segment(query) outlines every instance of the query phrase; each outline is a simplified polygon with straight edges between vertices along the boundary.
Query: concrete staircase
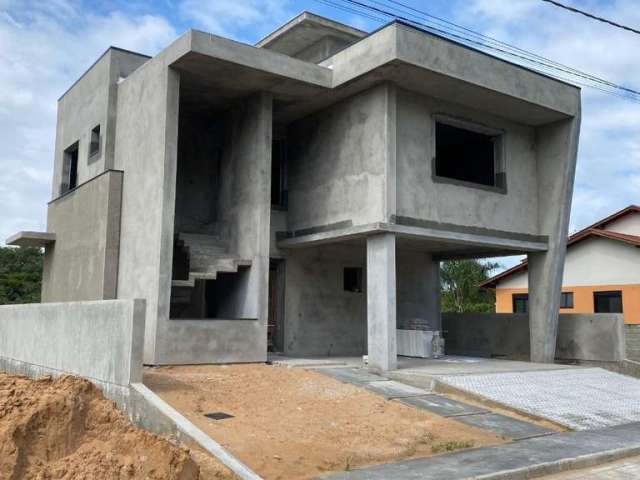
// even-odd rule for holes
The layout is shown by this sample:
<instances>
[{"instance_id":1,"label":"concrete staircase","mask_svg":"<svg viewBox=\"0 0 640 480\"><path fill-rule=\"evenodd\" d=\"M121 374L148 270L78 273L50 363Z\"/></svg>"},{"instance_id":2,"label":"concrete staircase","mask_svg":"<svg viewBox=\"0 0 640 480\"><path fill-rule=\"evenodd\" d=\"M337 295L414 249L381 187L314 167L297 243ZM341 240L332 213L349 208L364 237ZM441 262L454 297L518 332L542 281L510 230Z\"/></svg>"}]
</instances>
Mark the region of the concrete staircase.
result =
<instances>
[{"instance_id":1,"label":"concrete staircase","mask_svg":"<svg viewBox=\"0 0 640 480\"><path fill-rule=\"evenodd\" d=\"M251 265L251 260L242 258L236 255L228 253L228 244L221 236L202 234L180 233L178 237L178 242L182 244L187 251L189 258L189 268L188 279L172 281L172 287L195 287L195 280L215 280L219 272L236 273L240 267L247 267Z\"/></svg>"}]
</instances>

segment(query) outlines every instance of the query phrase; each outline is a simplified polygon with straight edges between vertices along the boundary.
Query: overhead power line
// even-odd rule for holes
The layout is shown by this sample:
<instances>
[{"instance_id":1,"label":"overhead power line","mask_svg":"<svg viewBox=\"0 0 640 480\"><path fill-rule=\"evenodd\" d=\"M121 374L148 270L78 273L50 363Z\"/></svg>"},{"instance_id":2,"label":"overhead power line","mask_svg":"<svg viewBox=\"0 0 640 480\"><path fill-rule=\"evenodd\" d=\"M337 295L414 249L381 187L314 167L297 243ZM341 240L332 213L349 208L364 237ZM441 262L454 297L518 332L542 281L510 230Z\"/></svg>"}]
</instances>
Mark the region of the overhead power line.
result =
<instances>
[{"instance_id":1,"label":"overhead power line","mask_svg":"<svg viewBox=\"0 0 640 480\"><path fill-rule=\"evenodd\" d=\"M611 25L615 27L635 33L640 35L640 30L627 26L623 25L602 17L596 15L561 3L557 1L553 0L541 0L560 8L565 9L572 12L577 13L592 19L598 21Z\"/></svg>"},{"instance_id":2,"label":"overhead power line","mask_svg":"<svg viewBox=\"0 0 640 480\"><path fill-rule=\"evenodd\" d=\"M563 81L568 81L580 86L593 88L602 92L640 103L640 91L635 90L609 81L576 69L472 30L408 5L396 0L386 0L389 4L379 0L317 0L323 3L350 9L354 13L364 15L373 15L376 21L398 20L444 37L489 53L493 53L503 59L513 59L524 66Z\"/></svg>"}]
</instances>

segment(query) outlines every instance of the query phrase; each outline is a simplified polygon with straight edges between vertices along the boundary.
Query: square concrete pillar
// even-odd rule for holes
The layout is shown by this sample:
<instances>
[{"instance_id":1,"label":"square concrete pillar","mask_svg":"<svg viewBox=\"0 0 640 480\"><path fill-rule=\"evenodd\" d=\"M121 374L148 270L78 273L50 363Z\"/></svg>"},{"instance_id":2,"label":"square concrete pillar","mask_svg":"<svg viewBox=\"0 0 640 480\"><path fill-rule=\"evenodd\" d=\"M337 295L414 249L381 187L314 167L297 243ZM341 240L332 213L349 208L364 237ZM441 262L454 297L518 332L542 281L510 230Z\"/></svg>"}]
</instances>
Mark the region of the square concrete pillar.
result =
<instances>
[{"instance_id":1,"label":"square concrete pillar","mask_svg":"<svg viewBox=\"0 0 640 480\"><path fill-rule=\"evenodd\" d=\"M382 371L388 371L397 369L396 318L396 243L394 234L381 234L367 238L367 320L368 342L368 362L371 369Z\"/></svg>"}]
</instances>

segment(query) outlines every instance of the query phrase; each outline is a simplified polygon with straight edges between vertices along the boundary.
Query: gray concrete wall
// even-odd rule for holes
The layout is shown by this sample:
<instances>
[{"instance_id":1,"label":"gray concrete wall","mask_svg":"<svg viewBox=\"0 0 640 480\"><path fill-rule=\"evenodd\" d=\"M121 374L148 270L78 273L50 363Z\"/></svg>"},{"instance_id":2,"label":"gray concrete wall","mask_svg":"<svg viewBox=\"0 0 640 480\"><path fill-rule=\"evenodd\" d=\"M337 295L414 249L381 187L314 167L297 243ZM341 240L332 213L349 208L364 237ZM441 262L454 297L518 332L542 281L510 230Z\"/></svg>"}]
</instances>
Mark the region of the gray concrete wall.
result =
<instances>
[{"instance_id":1,"label":"gray concrete wall","mask_svg":"<svg viewBox=\"0 0 640 480\"><path fill-rule=\"evenodd\" d=\"M344 291L343 274L344 267L361 267L365 276L366 254L364 246L328 245L327 246L290 250L286 261L285 294L284 352L289 355L364 355L367 349L366 283L364 279L364 291L360 293Z\"/></svg>"},{"instance_id":2,"label":"gray concrete wall","mask_svg":"<svg viewBox=\"0 0 640 480\"><path fill-rule=\"evenodd\" d=\"M288 182L289 196L288 221L289 231L327 225L351 220L356 225L385 220L385 195L387 144L386 129L388 88L382 85L361 93L295 123L289 128L290 150L288 169Z\"/></svg>"},{"instance_id":3,"label":"gray concrete wall","mask_svg":"<svg viewBox=\"0 0 640 480\"><path fill-rule=\"evenodd\" d=\"M126 179L123 190L120 254L118 285L118 298L142 298L147 299L145 343L145 363L156 363L156 345L159 322L168 321L169 312L172 266L179 100L179 75L168 66L170 51L147 62L120 84L118 95L118 118L116 134L115 167L125 171Z\"/></svg>"},{"instance_id":4,"label":"gray concrete wall","mask_svg":"<svg viewBox=\"0 0 640 480\"><path fill-rule=\"evenodd\" d=\"M397 192L397 215L437 222L531 234L538 234L538 195L534 129L498 117L450 103L399 89L397 95L397 154L396 158ZM504 159L507 182L506 194L479 188L433 181L432 162L435 152L435 114L454 117L476 124L504 131Z\"/></svg>"},{"instance_id":5,"label":"gray concrete wall","mask_svg":"<svg viewBox=\"0 0 640 480\"><path fill-rule=\"evenodd\" d=\"M252 319L240 319L184 320L168 320L162 327L162 339L159 343L160 351L156 364L187 364L263 362L266 361L266 340L267 336L266 327L260 320Z\"/></svg>"},{"instance_id":6,"label":"gray concrete wall","mask_svg":"<svg viewBox=\"0 0 640 480\"><path fill-rule=\"evenodd\" d=\"M520 359L529 359L530 354L529 341L529 320L527 314L467 314L443 313L443 330L445 334L445 347L447 354L506 357ZM625 357L625 341L623 316L619 314L560 314L555 358L562 360L574 360L612 362L621 362Z\"/></svg>"},{"instance_id":7,"label":"gray concrete wall","mask_svg":"<svg viewBox=\"0 0 640 480\"><path fill-rule=\"evenodd\" d=\"M48 231L56 234L56 242L46 247L43 267L42 302L51 302L114 299L116 295L120 234L120 219L123 179L123 172L110 170L96 177L74 190L50 203L48 207L47 218Z\"/></svg>"},{"instance_id":8,"label":"gray concrete wall","mask_svg":"<svg viewBox=\"0 0 640 480\"><path fill-rule=\"evenodd\" d=\"M49 374L57 375L64 373L86 377L108 391L120 387L127 387L132 382L142 382L142 366L145 302L141 300L110 300L102 301L0 306L0 369L13 373L22 373L33 377Z\"/></svg>"},{"instance_id":9,"label":"gray concrete wall","mask_svg":"<svg viewBox=\"0 0 640 480\"><path fill-rule=\"evenodd\" d=\"M249 273L246 277L246 286L237 292L246 292L243 298L237 298L238 309L232 316L236 318L259 318L266 326L268 287L268 278L270 231L270 199L272 124L272 98L270 94L263 93L254 95L246 99L231 112L227 120L220 170L221 182L218 198L218 216L228 236L230 253L252 261Z\"/></svg>"},{"instance_id":10,"label":"gray concrete wall","mask_svg":"<svg viewBox=\"0 0 640 480\"><path fill-rule=\"evenodd\" d=\"M440 291L439 262L433 260L429 253L398 249L396 258L397 262L396 268L397 280L397 329L437 331L441 330L440 307Z\"/></svg>"},{"instance_id":11,"label":"gray concrete wall","mask_svg":"<svg viewBox=\"0 0 640 480\"><path fill-rule=\"evenodd\" d=\"M627 358L633 360L640 360L640 325L626 324L625 327L626 351Z\"/></svg>"},{"instance_id":12,"label":"gray concrete wall","mask_svg":"<svg viewBox=\"0 0 640 480\"><path fill-rule=\"evenodd\" d=\"M175 232L206 233L215 233L215 223L217 219L217 195L222 180L220 176L220 157L222 149L224 129L223 122L224 118L220 115L196 115L181 111L180 115L176 196Z\"/></svg>"},{"instance_id":13,"label":"gray concrete wall","mask_svg":"<svg viewBox=\"0 0 640 480\"><path fill-rule=\"evenodd\" d=\"M127 76L147 60L147 57L116 49L110 49L58 100L58 112L52 192L52 198L59 197L62 180L64 149L79 141L78 171L78 184L85 182L105 170L113 168L114 145L116 124L118 79ZM92 129L100 125L100 151L96 154L89 157L89 147Z\"/></svg>"}]
</instances>

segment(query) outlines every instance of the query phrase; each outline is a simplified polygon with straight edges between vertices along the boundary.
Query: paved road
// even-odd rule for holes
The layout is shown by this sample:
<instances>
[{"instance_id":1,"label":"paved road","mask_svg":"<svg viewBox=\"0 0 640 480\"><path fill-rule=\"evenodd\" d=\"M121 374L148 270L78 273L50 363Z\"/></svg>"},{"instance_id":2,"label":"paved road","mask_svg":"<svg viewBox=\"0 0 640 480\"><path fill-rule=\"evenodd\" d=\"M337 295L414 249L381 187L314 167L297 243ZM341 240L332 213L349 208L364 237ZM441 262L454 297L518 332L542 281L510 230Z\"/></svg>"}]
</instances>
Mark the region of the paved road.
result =
<instances>
[{"instance_id":1,"label":"paved road","mask_svg":"<svg viewBox=\"0 0 640 480\"><path fill-rule=\"evenodd\" d=\"M612 463L586 469L568 472L551 476L543 477L543 480L635 480L640 479L640 456L627 459Z\"/></svg>"}]
</instances>

